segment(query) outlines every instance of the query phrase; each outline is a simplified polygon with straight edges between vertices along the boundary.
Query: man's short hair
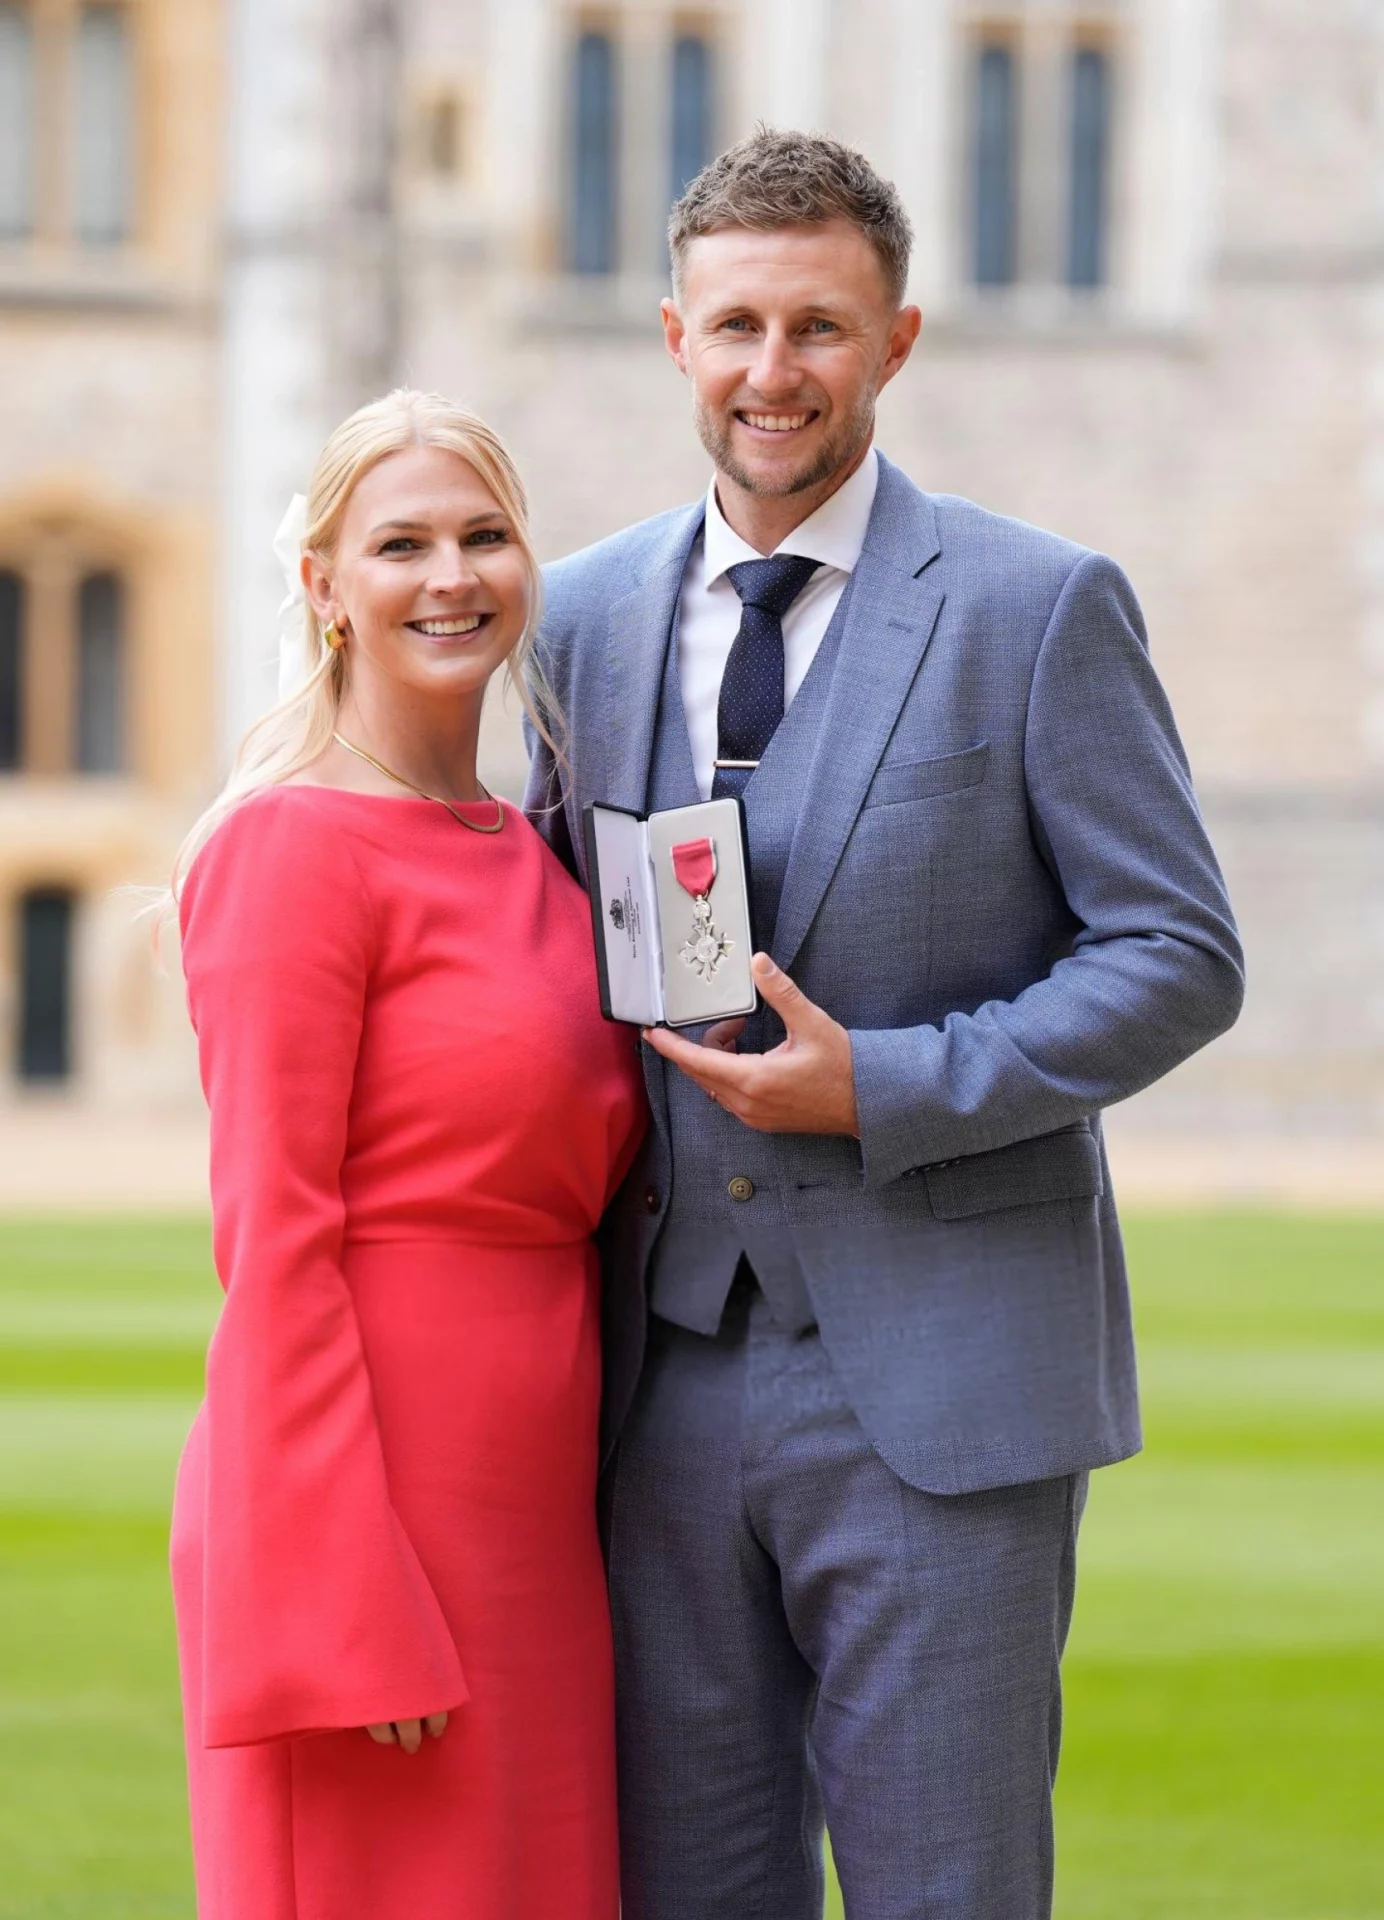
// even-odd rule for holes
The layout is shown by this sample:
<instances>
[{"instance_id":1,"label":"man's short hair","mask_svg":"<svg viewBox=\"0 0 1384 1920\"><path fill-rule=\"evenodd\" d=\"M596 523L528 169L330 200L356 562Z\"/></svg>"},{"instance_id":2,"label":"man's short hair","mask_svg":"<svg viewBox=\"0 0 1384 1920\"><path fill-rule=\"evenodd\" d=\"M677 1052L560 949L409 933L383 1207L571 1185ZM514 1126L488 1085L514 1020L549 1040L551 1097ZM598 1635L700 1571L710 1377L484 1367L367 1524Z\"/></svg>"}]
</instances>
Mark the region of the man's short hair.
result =
<instances>
[{"instance_id":1,"label":"man's short hair","mask_svg":"<svg viewBox=\"0 0 1384 1920\"><path fill-rule=\"evenodd\" d=\"M697 174L672 209L667 233L674 280L677 285L687 249L693 239L718 231L736 228L766 232L846 220L868 238L880 261L891 300L901 305L906 293L913 229L896 188L879 175L861 153L828 136L759 126L756 132L723 152Z\"/></svg>"}]
</instances>

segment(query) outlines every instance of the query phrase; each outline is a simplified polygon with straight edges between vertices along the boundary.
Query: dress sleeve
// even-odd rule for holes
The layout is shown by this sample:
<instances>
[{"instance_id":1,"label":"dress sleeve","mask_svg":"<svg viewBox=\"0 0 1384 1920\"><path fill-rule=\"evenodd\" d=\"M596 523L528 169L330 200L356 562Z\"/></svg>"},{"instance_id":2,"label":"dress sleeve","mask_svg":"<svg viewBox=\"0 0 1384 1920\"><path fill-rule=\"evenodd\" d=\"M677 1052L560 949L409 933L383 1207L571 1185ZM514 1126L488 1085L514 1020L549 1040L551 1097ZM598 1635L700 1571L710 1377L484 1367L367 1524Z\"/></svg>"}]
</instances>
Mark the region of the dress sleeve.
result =
<instances>
[{"instance_id":1,"label":"dress sleeve","mask_svg":"<svg viewBox=\"0 0 1384 1920\"><path fill-rule=\"evenodd\" d=\"M455 1646L427 1578L392 1506L359 1326L341 1263L344 1217L340 1178L374 939L370 897L348 847L310 810L274 794L247 803L219 828L194 865L182 902L184 972L210 1113L215 1259L227 1299L208 1356L206 1419L207 1471L203 1613L203 1744L235 1747L301 1733L414 1717L458 1706L468 1697Z\"/></svg>"}]
</instances>

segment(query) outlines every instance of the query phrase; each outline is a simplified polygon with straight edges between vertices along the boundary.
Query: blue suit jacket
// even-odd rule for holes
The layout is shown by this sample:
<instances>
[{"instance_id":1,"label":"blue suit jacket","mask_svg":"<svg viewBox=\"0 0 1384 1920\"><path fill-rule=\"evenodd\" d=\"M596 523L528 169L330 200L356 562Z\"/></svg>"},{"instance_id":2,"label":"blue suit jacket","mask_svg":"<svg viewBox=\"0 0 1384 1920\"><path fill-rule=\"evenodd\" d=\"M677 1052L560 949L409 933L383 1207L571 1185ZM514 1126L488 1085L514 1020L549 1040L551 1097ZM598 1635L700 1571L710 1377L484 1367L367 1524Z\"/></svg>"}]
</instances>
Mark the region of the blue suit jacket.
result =
<instances>
[{"instance_id":1,"label":"blue suit jacket","mask_svg":"<svg viewBox=\"0 0 1384 1920\"><path fill-rule=\"evenodd\" d=\"M1168 704L1149 660L1141 614L1125 575L1106 557L953 497L925 495L885 460L820 729L805 778L770 951L851 1034L861 1139L778 1135L773 1142L780 1194L826 1345L850 1401L879 1452L913 1485L951 1493L1099 1466L1136 1450L1139 1430L1127 1287L1098 1114L1157 1079L1234 1022L1244 993L1241 949ZM701 505L659 516L550 567L540 651L568 724L567 766L537 747L527 803L539 828L583 880L581 809L591 799L644 807L660 682L686 558L701 523ZM606 1222L606 1441L618 1433L643 1356L645 1271L672 1185L662 1059L644 1051L655 1129Z\"/></svg>"}]
</instances>

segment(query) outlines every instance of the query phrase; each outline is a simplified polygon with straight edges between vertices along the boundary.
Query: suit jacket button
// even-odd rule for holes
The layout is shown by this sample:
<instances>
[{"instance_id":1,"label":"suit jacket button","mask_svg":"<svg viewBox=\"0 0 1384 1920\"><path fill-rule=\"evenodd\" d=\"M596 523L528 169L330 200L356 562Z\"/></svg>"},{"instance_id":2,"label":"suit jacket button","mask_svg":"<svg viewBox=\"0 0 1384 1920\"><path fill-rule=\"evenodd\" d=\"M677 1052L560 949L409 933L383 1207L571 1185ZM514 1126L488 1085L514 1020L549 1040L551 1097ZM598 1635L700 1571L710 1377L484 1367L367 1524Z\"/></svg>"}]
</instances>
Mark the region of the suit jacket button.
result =
<instances>
[{"instance_id":1,"label":"suit jacket button","mask_svg":"<svg viewBox=\"0 0 1384 1920\"><path fill-rule=\"evenodd\" d=\"M656 1188L651 1186L645 1191L644 1200L647 1213L656 1214L660 1211L662 1203L660 1191Z\"/></svg>"},{"instance_id":2,"label":"suit jacket button","mask_svg":"<svg viewBox=\"0 0 1384 1920\"><path fill-rule=\"evenodd\" d=\"M752 1180L742 1175L733 1177L728 1184L728 1192L730 1197L737 1202L747 1202L753 1197L755 1190Z\"/></svg>"}]
</instances>

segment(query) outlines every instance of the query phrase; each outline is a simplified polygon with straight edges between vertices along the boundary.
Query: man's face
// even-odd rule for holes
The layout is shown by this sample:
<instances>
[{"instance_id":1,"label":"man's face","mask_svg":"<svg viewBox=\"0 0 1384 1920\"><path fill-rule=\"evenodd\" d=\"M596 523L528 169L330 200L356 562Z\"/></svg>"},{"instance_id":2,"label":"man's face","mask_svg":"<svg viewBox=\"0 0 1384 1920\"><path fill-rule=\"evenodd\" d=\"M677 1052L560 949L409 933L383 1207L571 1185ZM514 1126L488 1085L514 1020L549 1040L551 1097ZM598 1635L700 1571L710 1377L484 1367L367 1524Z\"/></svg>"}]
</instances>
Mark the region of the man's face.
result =
<instances>
[{"instance_id":1,"label":"man's face","mask_svg":"<svg viewBox=\"0 0 1384 1920\"><path fill-rule=\"evenodd\" d=\"M677 296L663 304L666 343L673 359L692 382L696 430L719 471L748 493L781 498L811 489L855 463L872 435L876 395L907 358L921 322L916 308L898 309L889 296L881 263L867 237L845 220L762 233L734 227L699 237L685 251Z\"/></svg>"}]
</instances>

